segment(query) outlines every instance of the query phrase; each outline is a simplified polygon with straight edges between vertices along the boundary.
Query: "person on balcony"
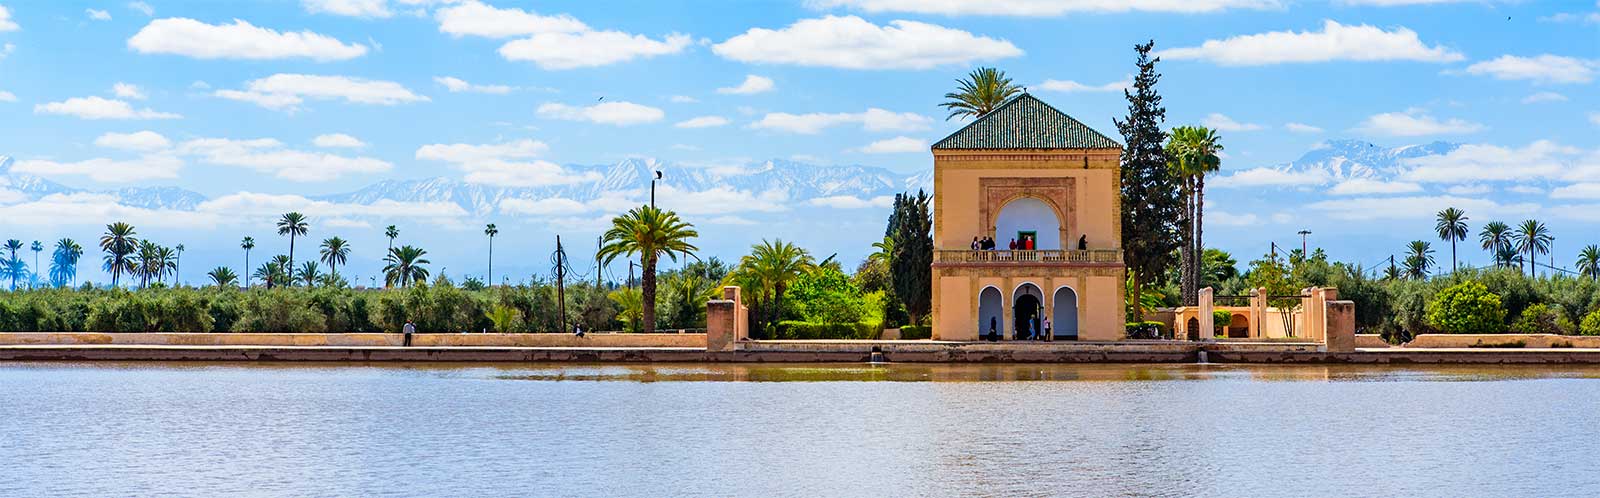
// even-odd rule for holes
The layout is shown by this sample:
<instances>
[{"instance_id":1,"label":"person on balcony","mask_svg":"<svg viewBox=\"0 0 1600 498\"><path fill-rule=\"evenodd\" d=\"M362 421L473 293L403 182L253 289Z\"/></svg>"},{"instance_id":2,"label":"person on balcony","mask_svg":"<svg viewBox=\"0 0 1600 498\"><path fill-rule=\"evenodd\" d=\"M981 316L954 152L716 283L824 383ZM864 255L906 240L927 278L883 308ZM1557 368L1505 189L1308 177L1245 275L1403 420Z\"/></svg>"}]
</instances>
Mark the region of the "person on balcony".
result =
<instances>
[{"instance_id":1,"label":"person on balcony","mask_svg":"<svg viewBox=\"0 0 1600 498\"><path fill-rule=\"evenodd\" d=\"M1012 238L1009 242L1008 249L1013 251L1018 249L1018 244L1016 239Z\"/></svg>"},{"instance_id":2,"label":"person on balcony","mask_svg":"<svg viewBox=\"0 0 1600 498\"><path fill-rule=\"evenodd\" d=\"M1083 234L1080 238L1078 242L1078 250L1083 251L1087 250L1087 235Z\"/></svg>"},{"instance_id":3,"label":"person on balcony","mask_svg":"<svg viewBox=\"0 0 1600 498\"><path fill-rule=\"evenodd\" d=\"M1032 236L1024 236L1024 250L1031 251L1035 249L1034 241Z\"/></svg>"},{"instance_id":4,"label":"person on balcony","mask_svg":"<svg viewBox=\"0 0 1600 498\"><path fill-rule=\"evenodd\" d=\"M970 245L970 249L975 251L981 249L982 244L979 238L975 236L972 241Z\"/></svg>"}]
</instances>

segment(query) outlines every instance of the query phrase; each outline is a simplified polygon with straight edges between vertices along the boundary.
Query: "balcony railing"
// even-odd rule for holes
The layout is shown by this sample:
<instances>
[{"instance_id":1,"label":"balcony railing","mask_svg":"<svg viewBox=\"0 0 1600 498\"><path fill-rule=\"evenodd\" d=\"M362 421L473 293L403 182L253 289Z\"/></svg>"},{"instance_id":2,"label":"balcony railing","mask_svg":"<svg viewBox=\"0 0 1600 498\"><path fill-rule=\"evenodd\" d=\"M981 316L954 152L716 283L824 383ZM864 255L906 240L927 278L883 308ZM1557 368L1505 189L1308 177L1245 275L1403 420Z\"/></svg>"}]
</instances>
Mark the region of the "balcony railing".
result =
<instances>
[{"instance_id":1,"label":"balcony railing","mask_svg":"<svg viewBox=\"0 0 1600 498\"><path fill-rule=\"evenodd\" d=\"M934 263L969 264L1020 264L1043 263L1092 264L1108 264L1123 263L1122 251L1114 249L1100 249L1096 250L935 250Z\"/></svg>"}]
</instances>

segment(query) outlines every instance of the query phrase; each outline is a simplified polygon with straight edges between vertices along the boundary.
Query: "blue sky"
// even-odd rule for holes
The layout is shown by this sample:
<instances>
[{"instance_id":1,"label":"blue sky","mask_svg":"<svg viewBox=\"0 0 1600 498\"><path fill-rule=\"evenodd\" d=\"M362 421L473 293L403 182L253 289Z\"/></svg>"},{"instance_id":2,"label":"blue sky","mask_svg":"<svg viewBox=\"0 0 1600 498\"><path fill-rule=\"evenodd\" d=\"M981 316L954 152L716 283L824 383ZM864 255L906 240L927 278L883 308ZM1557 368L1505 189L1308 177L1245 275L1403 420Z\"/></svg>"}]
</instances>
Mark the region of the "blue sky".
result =
<instances>
[{"instance_id":1,"label":"blue sky","mask_svg":"<svg viewBox=\"0 0 1600 498\"><path fill-rule=\"evenodd\" d=\"M975 66L997 65L1037 95L1112 137L1126 106L1119 89L1132 71L1132 44L1154 38L1165 59L1160 66L1170 125L1206 124L1220 129L1228 155L1208 197L1209 242L1250 259L1272 241L1290 245L1304 227L1337 258L1371 263L1430 233L1432 212L1449 204L1467 208L1474 229L1488 219L1544 218L1557 235L1557 262L1570 261L1577 245L1600 241L1600 91L1600 6L1593 2L1192 0L993 0L986 2L917 2L908 0L551 2L383 0L69 2L0 0L0 154L15 158L12 172L38 175L72 187L99 190L131 186L175 186L201 193L213 202L205 213L124 210L114 199L78 199L67 209L0 191L0 237L50 241L66 235L89 242L112 217L128 217L153 238L190 247L184 278L197 281L201 269L237 263L236 239L248 233L276 253L266 214L301 206L315 219L338 220L313 232L314 239L337 234L377 251L382 224L401 223L453 276L481 265L478 229L487 220L503 225L503 243L545 260L552 234L592 237L595 230L508 216L439 216L431 206L318 206L301 197L352 191L381 180L433 177L534 186L586 182L562 166L647 157L683 167L725 168L776 158L819 164L863 164L909 175L932 167L926 144L960 127L936 107L956 79ZM852 262L866 252L886 214L879 201L834 212L803 209L756 220L759 226L704 227L710 253L732 260L766 230ZM1385 148L1442 141L1461 145L1362 179L1277 168L1330 139L1364 140ZM784 223L802 213L839 220L846 227ZM541 272L539 264L507 262L508 271ZM376 252L351 270L372 273ZM598 219L608 210L595 206L583 218Z\"/></svg>"}]
</instances>

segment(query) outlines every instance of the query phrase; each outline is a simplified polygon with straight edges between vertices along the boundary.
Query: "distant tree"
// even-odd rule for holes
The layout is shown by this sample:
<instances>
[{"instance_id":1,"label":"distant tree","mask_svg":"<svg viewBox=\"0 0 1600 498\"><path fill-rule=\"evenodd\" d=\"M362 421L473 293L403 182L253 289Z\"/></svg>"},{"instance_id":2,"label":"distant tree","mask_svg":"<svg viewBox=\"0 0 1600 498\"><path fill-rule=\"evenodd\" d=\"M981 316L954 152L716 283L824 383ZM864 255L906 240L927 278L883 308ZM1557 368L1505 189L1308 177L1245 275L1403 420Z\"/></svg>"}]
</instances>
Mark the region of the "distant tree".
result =
<instances>
[{"instance_id":1,"label":"distant tree","mask_svg":"<svg viewBox=\"0 0 1600 498\"><path fill-rule=\"evenodd\" d=\"M106 253L104 260L104 269L112 276L112 287L119 286L120 276L124 274L133 274L135 269L129 256L134 253L139 244L134 227L126 223L118 222L107 225L106 233L100 238L100 249Z\"/></svg>"},{"instance_id":2,"label":"distant tree","mask_svg":"<svg viewBox=\"0 0 1600 498\"><path fill-rule=\"evenodd\" d=\"M9 277L11 281L10 290L15 291L19 277L26 272L26 267L18 257L16 252L22 249L24 245L22 241L17 239L10 239L5 242L4 249L9 251L9 258L5 261L6 273Z\"/></svg>"},{"instance_id":3,"label":"distant tree","mask_svg":"<svg viewBox=\"0 0 1600 498\"><path fill-rule=\"evenodd\" d=\"M1431 245L1425 241L1417 240L1408 244L1407 249L1409 253L1404 261L1407 277L1416 280L1426 279L1435 262Z\"/></svg>"},{"instance_id":4,"label":"distant tree","mask_svg":"<svg viewBox=\"0 0 1600 498\"><path fill-rule=\"evenodd\" d=\"M1456 245L1458 241L1463 241L1467 238L1469 231L1465 222L1469 219L1461 209L1450 207L1439 212L1436 217L1436 232L1441 240L1451 243L1452 267L1452 273L1459 271L1456 252Z\"/></svg>"},{"instance_id":5,"label":"distant tree","mask_svg":"<svg viewBox=\"0 0 1600 498\"><path fill-rule=\"evenodd\" d=\"M614 218L612 227L602 235L604 243L596 255L607 265L619 256L638 255L641 260L641 289L643 332L648 333L654 332L656 319L657 262L663 256L676 261L677 255L681 254L687 257L699 249L690 242L699 235L692 225L681 220L675 212L662 210L653 206L645 205L633 209L625 214Z\"/></svg>"},{"instance_id":6,"label":"distant tree","mask_svg":"<svg viewBox=\"0 0 1600 498\"><path fill-rule=\"evenodd\" d=\"M173 275L174 279L174 286L181 286L181 259L182 255L185 250L185 245L180 243L175 246L176 254L174 261Z\"/></svg>"},{"instance_id":7,"label":"distant tree","mask_svg":"<svg viewBox=\"0 0 1600 498\"><path fill-rule=\"evenodd\" d=\"M1182 212L1183 201L1180 195L1179 183L1167 170L1168 159L1164 147L1168 135L1162 130L1165 111L1155 87L1160 77L1154 67L1160 59L1150 57L1154 41L1136 46L1138 73L1134 79L1132 88L1124 91L1128 104L1128 116L1115 122L1126 144L1121 163L1121 205L1122 249L1132 285L1132 303L1142 302L1141 293L1147 282L1160 284L1168 267L1172 266L1174 259L1173 253L1182 246L1177 221ZM1134 321L1143 321L1143 307L1132 306Z\"/></svg>"},{"instance_id":8,"label":"distant tree","mask_svg":"<svg viewBox=\"0 0 1600 498\"><path fill-rule=\"evenodd\" d=\"M83 253L83 247L70 238L62 238L56 243L52 258L52 264L50 270L50 276L53 286L61 287L71 283L75 284L77 266Z\"/></svg>"},{"instance_id":9,"label":"distant tree","mask_svg":"<svg viewBox=\"0 0 1600 498\"><path fill-rule=\"evenodd\" d=\"M331 237L326 239L321 243L320 250L321 261L328 265L330 274L334 275L338 274L337 267L346 263L351 249L347 241L339 237Z\"/></svg>"},{"instance_id":10,"label":"distant tree","mask_svg":"<svg viewBox=\"0 0 1600 498\"><path fill-rule=\"evenodd\" d=\"M1544 223L1530 218L1521 223L1514 234L1514 239L1520 252L1527 253L1526 261L1529 266L1530 276L1537 277L1537 257L1544 254L1548 254L1553 238Z\"/></svg>"},{"instance_id":11,"label":"distant tree","mask_svg":"<svg viewBox=\"0 0 1600 498\"><path fill-rule=\"evenodd\" d=\"M1590 277L1592 281L1600 281L1600 247L1592 244L1583 248L1580 252L1577 259L1577 267L1581 275Z\"/></svg>"},{"instance_id":12,"label":"distant tree","mask_svg":"<svg viewBox=\"0 0 1600 498\"><path fill-rule=\"evenodd\" d=\"M314 287L324 276L320 271L318 264L314 261L305 261L296 273L295 278L297 281L304 282L307 287Z\"/></svg>"},{"instance_id":13,"label":"distant tree","mask_svg":"<svg viewBox=\"0 0 1600 498\"><path fill-rule=\"evenodd\" d=\"M398 236L399 232L396 225L388 225L385 230L385 235L388 240L388 248L385 254L385 261L388 262L388 258L393 255L394 241Z\"/></svg>"},{"instance_id":14,"label":"distant tree","mask_svg":"<svg viewBox=\"0 0 1600 498\"><path fill-rule=\"evenodd\" d=\"M932 197L920 189L915 196L908 193L897 194L891 216L893 251L890 262L890 282L896 296L902 303L912 325L922 324L931 311L931 268L933 253L931 206Z\"/></svg>"},{"instance_id":15,"label":"distant tree","mask_svg":"<svg viewBox=\"0 0 1600 498\"><path fill-rule=\"evenodd\" d=\"M250 251L256 246L253 237L246 236L241 241L240 247L245 251L245 261L244 270L248 272L250 267L249 262L249 257ZM250 287L250 278L247 276L245 283L246 290Z\"/></svg>"},{"instance_id":16,"label":"distant tree","mask_svg":"<svg viewBox=\"0 0 1600 498\"><path fill-rule=\"evenodd\" d=\"M806 272L816 267L815 262L811 254L804 249L780 239L773 241L764 240L759 244L752 246L752 253L743 257L735 272L747 277L759 283L760 300L770 302L767 326L773 326L781 319L784 295L793 282Z\"/></svg>"},{"instance_id":17,"label":"distant tree","mask_svg":"<svg viewBox=\"0 0 1600 498\"><path fill-rule=\"evenodd\" d=\"M39 241L36 240L31 242L30 249L34 252L35 262L30 280L30 288L38 286L38 273L41 268L39 258L40 253L44 250L44 245Z\"/></svg>"},{"instance_id":18,"label":"distant tree","mask_svg":"<svg viewBox=\"0 0 1600 498\"><path fill-rule=\"evenodd\" d=\"M277 223L277 233L280 235L287 235L290 239L290 247L287 264L285 265L286 271L293 271L294 267L293 263L296 237L305 235L309 229L309 224L306 217L302 214L298 212L284 213Z\"/></svg>"},{"instance_id":19,"label":"distant tree","mask_svg":"<svg viewBox=\"0 0 1600 498\"><path fill-rule=\"evenodd\" d=\"M1003 71L990 67L981 67L974 70L964 79L957 79L958 91L945 94L946 102L940 105L950 111L947 120L958 116L976 118L985 115L1022 91Z\"/></svg>"},{"instance_id":20,"label":"distant tree","mask_svg":"<svg viewBox=\"0 0 1600 498\"><path fill-rule=\"evenodd\" d=\"M494 238L499 232L494 222L486 225L484 232L488 239L488 268L486 276L487 285L493 286L492 274L493 252L493 242Z\"/></svg>"},{"instance_id":21,"label":"distant tree","mask_svg":"<svg viewBox=\"0 0 1600 498\"><path fill-rule=\"evenodd\" d=\"M426 281L429 273L425 265L432 264L429 260L423 258L426 254L425 250L407 245L397 248L391 249L390 254L386 259L390 262L384 269L386 286L393 284L405 287L412 283Z\"/></svg>"},{"instance_id":22,"label":"distant tree","mask_svg":"<svg viewBox=\"0 0 1600 498\"><path fill-rule=\"evenodd\" d=\"M1480 247L1491 254L1497 264L1503 266L1510 266L1507 262L1500 257L1501 250L1513 248L1512 231L1508 225L1499 221L1491 221L1483 226L1479 233Z\"/></svg>"},{"instance_id":23,"label":"distant tree","mask_svg":"<svg viewBox=\"0 0 1600 498\"><path fill-rule=\"evenodd\" d=\"M233 287L236 283L237 276L232 270L226 267L219 266L206 274L212 281L215 286L219 288Z\"/></svg>"}]
</instances>

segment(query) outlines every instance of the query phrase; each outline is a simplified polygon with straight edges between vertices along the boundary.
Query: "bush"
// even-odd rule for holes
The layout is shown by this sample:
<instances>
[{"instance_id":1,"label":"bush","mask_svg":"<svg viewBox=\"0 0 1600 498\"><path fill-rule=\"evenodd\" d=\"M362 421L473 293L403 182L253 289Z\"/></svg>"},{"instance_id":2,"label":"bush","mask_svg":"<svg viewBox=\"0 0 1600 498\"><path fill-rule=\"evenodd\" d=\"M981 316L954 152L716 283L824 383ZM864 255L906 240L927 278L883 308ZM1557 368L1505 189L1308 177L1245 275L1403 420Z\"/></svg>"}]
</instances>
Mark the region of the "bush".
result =
<instances>
[{"instance_id":1,"label":"bush","mask_svg":"<svg viewBox=\"0 0 1600 498\"><path fill-rule=\"evenodd\" d=\"M1164 323L1157 321L1145 321L1143 322L1127 322L1125 325L1125 332L1128 338L1159 338L1168 336Z\"/></svg>"},{"instance_id":2,"label":"bush","mask_svg":"<svg viewBox=\"0 0 1600 498\"><path fill-rule=\"evenodd\" d=\"M1506 312L1499 296L1491 292L1482 284L1475 281L1467 281L1440 291L1427 306L1427 323L1444 333L1471 334L1496 333L1502 331Z\"/></svg>"},{"instance_id":3,"label":"bush","mask_svg":"<svg viewBox=\"0 0 1600 498\"><path fill-rule=\"evenodd\" d=\"M931 339L931 326L905 326L900 328L900 338L906 340L914 340Z\"/></svg>"},{"instance_id":4,"label":"bush","mask_svg":"<svg viewBox=\"0 0 1600 498\"><path fill-rule=\"evenodd\" d=\"M1569 335L1573 333L1574 328L1570 320L1563 314L1545 304L1535 304L1526 308L1523 312L1510 326L1510 331L1521 334L1552 334Z\"/></svg>"},{"instance_id":5,"label":"bush","mask_svg":"<svg viewBox=\"0 0 1600 498\"><path fill-rule=\"evenodd\" d=\"M1591 336L1600 336L1600 308L1584 316L1578 329L1580 335Z\"/></svg>"},{"instance_id":6,"label":"bush","mask_svg":"<svg viewBox=\"0 0 1600 498\"><path fill-rule=\"evenodd\" d=\"M781 321L777 325L774 339L870 339L878 337L881 333L881 325L876 323L817 323L797 321Z\"/></svg>"}]
</instances>

